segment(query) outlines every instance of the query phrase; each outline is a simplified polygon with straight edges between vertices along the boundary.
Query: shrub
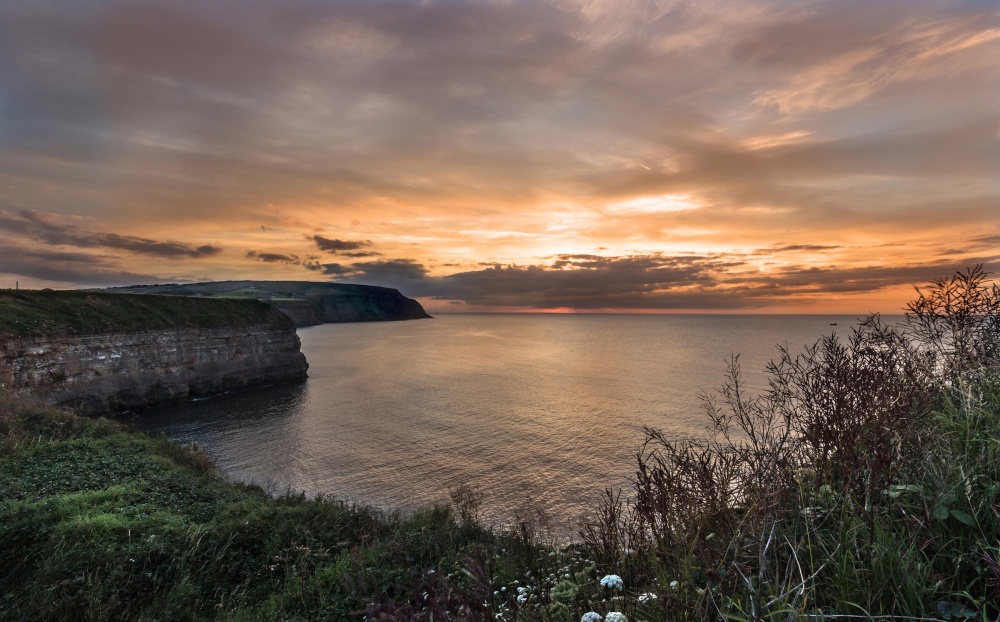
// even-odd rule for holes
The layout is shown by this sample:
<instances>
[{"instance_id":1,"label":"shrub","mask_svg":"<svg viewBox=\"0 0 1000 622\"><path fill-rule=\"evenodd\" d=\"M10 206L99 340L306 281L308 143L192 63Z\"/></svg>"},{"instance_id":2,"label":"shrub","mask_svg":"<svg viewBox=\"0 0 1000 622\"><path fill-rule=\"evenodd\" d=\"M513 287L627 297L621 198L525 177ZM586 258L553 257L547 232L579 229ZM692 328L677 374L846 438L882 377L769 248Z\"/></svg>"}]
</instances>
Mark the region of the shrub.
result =
<instances>
[{"instance_id":1,"label":"shrub","mask_svg":"<svg viewBox=\"0 0 1000 622\"><path fill-rule=\"evenodd\" d=\"M979 379L983 374L996 374L1000 360L1000 286L988 283L988 275L981 264L943 279L933 281L925 292L917 288L918 298L907 305L905 335L916 348L928 382L955 387L963 381Z\"/></svg>"},{"instance_id":2,"label":"shrub","mask_svg":"<svg viewBox=\"0 0 1000 622\"><path fill-rule=\"evenodd\" d=\"M957 618L1000 614L1000 506L1000 451L995 440L1000 437L1000 292L979 266L935 282L908 307L902 327L889 327L876 315L862 320L846 339L829 334L798 355L783 347L768 368L769 390L753 397L745 392L737 356L731 360L726 381L718 392L702 397L712 425L706 438L675 440L656 429L646 429L646 443L638 455L633 497L623 501L621 492L607 491L596 515L580 532L587 549L605 570L621 570L627 584L638 590L670 580L680 587L663 602L674 618L715 618L760 619L777 616L874 615Z\"/></svg>"}]
</instances>

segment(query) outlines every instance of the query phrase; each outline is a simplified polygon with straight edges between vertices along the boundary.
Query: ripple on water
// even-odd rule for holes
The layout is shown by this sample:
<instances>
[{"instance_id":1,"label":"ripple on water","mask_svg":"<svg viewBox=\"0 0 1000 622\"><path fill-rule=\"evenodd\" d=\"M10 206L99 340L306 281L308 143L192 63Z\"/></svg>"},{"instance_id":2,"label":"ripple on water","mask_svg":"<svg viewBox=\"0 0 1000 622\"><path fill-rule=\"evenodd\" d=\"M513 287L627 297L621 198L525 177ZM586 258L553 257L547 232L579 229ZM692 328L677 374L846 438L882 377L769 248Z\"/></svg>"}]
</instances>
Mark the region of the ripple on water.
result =
<instances>
[{"instance_id":1,"label":"ripple on water","mask_svg":"<svg viewBox=\"0 0 1000 622\"><path fill-rule=\"evenodd\" d=\"M310 379L304 383L267 387L143 412L139 428L202 444L217 463L231 475L281 491L289 488L389 508L411 509L447 499L449 490L463 483L477 486L484 496L483 516L509 523L517 511L530 505L547 511L560 533L571 534L580 517L592 508L604 487L627 485L645 425L661 428L674 438L703 435L707 420L696 395L721 384L729 355L739 353L750 387L764 387L763 368L781 342L795 350L830 331L830 321L847 330L853 318L816 316L658 316L443 315L428 321L323 325L300 330L303 349L310 363Z\"/></svg>"}]
</instances>

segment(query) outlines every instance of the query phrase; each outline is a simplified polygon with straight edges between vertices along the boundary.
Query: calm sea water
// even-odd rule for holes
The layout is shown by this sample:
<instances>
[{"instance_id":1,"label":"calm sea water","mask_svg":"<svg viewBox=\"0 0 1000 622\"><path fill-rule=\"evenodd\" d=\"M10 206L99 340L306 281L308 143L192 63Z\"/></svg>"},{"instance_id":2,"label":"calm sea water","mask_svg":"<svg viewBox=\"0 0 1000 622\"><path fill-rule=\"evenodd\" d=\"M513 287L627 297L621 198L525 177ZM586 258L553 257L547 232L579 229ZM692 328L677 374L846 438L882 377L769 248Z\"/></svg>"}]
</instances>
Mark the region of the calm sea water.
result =
<instances>
[{"instance_id":1,"label":"calm sea water","mask_svg":"<svg viewBox=\"0 0 1000 622\"><path fill-rule=\"evenodd\" d=\"M721 385L729 355L738 354L750 387L765 387L764 365L776 355L775 344L786 344L796 351L831 331L846 333L856 318L839 316L442 315L433 320L325 325L298 330L311 368L307 382L264 388L139 412L139 429L163 433L180 442L198 442L229 476L261 484L277 492L292 489L387 508L411 509L447 499L449 490L466 483L483 493L483 517L503 524L525 509L543 509L558 534L572 534L579 519L592 510L604 486L627 486L646 425L663 429L671 438L705 435L707 419L697 395Z\"/></svg>"}]
</instances>

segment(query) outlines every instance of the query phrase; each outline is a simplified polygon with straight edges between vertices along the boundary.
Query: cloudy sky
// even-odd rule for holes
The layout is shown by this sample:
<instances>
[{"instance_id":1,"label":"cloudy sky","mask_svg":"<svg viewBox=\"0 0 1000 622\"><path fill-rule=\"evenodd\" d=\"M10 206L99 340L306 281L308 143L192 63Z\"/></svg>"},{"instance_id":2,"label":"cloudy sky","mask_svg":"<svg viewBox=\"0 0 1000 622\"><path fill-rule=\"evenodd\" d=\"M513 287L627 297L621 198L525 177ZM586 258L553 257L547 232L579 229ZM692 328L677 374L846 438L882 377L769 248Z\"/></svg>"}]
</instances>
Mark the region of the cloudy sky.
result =
<instances>
[{"instance_id":1,"label":"cloudy sky","mask_svg":"<svg viewBox=\"0 0 1000 622\"><path fill-rule=\"evenodd\" d=\"M0 5L0 287L74 287L228 279L335 280L397 287L435 312L474 310L837 312L898 311L916 285L978 262L1000 271L1000 7L995 0L664 1L602 0L271 0L193 1L9 0Z\"/></svg>"}]
</instances>

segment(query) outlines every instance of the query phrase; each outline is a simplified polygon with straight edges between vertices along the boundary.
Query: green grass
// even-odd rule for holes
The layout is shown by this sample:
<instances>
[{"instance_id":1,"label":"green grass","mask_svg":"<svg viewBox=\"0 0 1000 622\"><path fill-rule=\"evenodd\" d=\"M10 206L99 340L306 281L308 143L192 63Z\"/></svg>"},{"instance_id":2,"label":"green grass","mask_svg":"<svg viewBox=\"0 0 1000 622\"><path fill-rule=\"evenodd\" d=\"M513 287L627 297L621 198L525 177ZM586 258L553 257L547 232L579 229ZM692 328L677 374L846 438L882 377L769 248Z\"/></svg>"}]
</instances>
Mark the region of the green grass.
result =
<instances>
[{"instance_id":1,"label":"green grass","mask_svg":"<svg viewBox=\"0 0 1000 622\"><path fill-rule=\"evenodd\" d=\"M305 281L225 281L181 284L139 285L92 291L149 295L182 296L219 299L240 300L258 299L266 301L280 308L293 309L292 314L307 312L309 306L313 306L316 316L326 321L363 321L417 319L428 316L417 302L406 298L396 290L381 287L364 285Z\"/></svg>"},{"instance_id":2,"label":"green grass","mask_svg":"<svg viewBox=\"0 0 1000 622\"><path fill-rule=\"evenodd\" d=\"M179 328L204 328L258 324L290 325L288 318L268 305L255 301L116 294L74 291L60 291L0 290L0 335L6 334L18 336L37 335L93 334L97 333Z\"/></svg>"},{"instance_id":3,"label":"green grass","mask_svg":"<svg viewBox=\"0 0 1000 622\"><path fill-rule=\"evenodd\" d=\"M493 619L497 610L518 608L515 580L523 581L526 573L555 575L556 567L572 563L574 573L584 568L583 558L568 562L567 553L554 554L537 543L528 521L518 534L500 534L478 525L474 519L476 497L467 490L456 495L457 506L445 504L405 516L290 494L272 497L257 487L226 482L199 450L181 447L162 438L130 432L106 420L85 419L3 398L0 410L0 537L4 553L0 560L0 619L21 620L283 619L344 620L383 614L394 620L460 611Z\"/></svg>"},{"instance_id":4,"label":"green grass","mask_svg":"<svg viewBox=\"0 0 1000 622\"><path fill-rule=\"evenodd\" d=\"M249 297L258 298L265 295L270 295L276 298L305 299L316 296L335 297L343 296L356 297L367 297L383 295L390 291L381 287L351 284L307 281L224 281L180 284L141 285L111 288L107 290L93 290L121 293L180 295L189 296L199 295L217 297Z\"/></svg>"}]
</instances>

